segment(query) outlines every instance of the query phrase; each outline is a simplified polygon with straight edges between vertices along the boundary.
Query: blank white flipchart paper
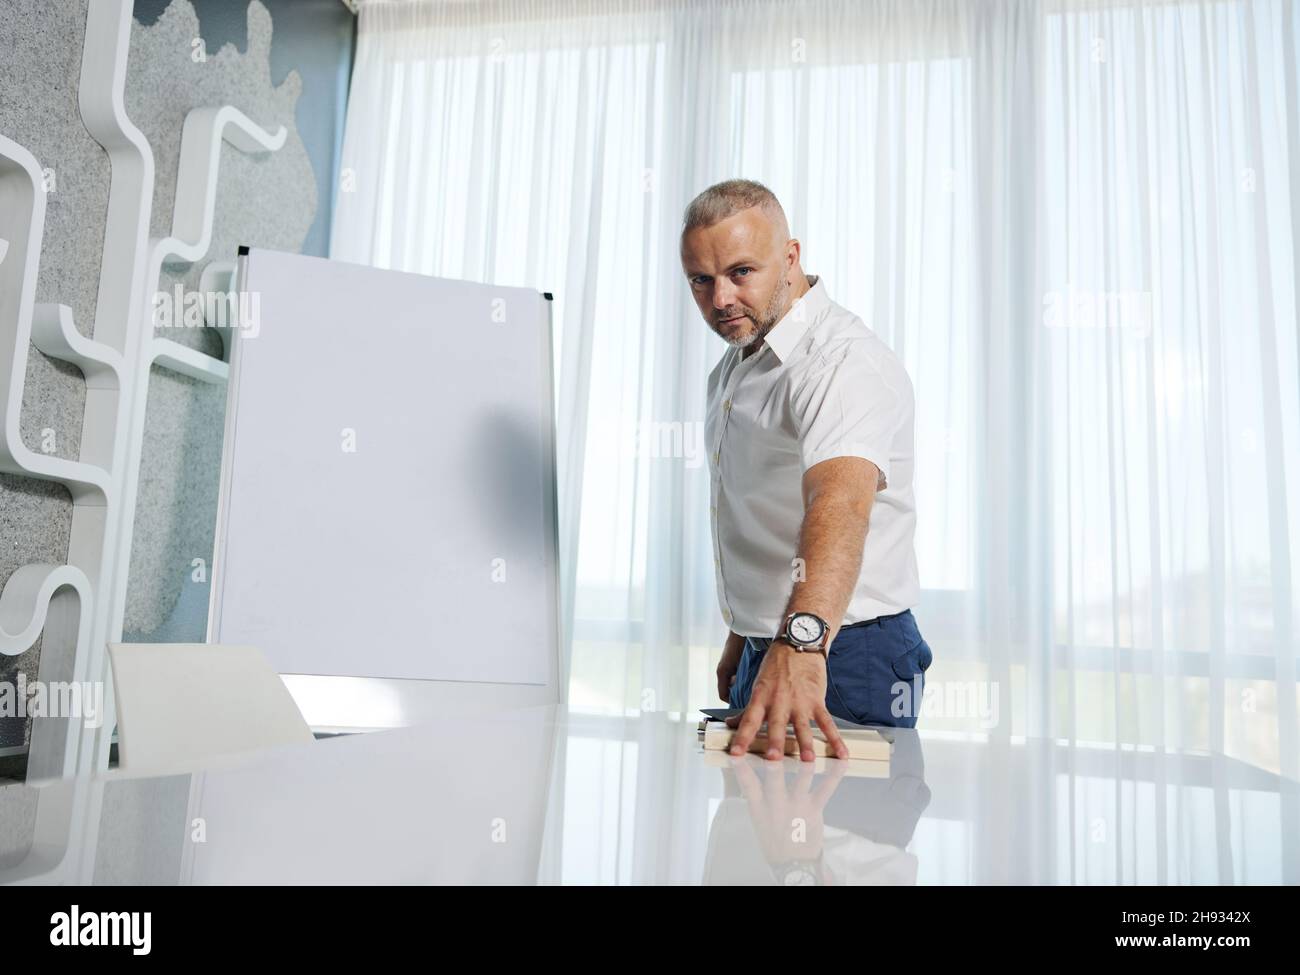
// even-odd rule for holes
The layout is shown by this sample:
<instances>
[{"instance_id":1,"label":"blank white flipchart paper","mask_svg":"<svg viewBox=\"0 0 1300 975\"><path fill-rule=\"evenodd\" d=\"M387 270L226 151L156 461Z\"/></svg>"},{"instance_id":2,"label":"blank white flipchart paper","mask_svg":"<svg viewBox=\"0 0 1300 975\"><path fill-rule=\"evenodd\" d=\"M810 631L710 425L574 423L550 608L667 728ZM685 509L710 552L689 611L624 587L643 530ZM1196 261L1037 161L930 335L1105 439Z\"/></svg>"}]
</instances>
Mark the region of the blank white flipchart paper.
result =
<instances>
[{"instance_id":1,"label":"blank white flipchart paper","mask_svg":"<svg viewBox=\"0 0 1300 975\"><path fill-rule=\"evenodd\" d=\"M214 642L257 645L280 673L536 684L548 683L557 643L557 585L550 302L534 290L436 278L253 248L241 261L240 282L251 318L235 336L210 637Z\"/></svg>"}]
</instances>

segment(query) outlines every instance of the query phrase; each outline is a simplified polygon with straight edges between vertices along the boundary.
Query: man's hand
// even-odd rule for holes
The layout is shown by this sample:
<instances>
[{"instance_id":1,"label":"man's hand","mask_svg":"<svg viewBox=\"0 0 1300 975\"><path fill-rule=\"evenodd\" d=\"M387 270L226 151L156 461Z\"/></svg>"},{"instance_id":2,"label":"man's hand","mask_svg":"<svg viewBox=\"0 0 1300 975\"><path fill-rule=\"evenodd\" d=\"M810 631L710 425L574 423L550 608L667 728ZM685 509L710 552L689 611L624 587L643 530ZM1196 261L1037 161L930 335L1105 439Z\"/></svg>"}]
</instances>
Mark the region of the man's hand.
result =
<instances>
[{"instance_id":1,"label":"man's hand","mask_svg":"<svg viewBox=\"0 0 1300 975\"><path fill-rule=\"evenodd\" d=\"M721 659L716 672L718 693L723 702L730 702L730 688L734 683L741 658L745 648L746 642L745 638L733 632L729 632Z\"/></svg>"},{"instance_id":2,"label":"man's hand","mask_svg":"<svg viewBox=\"0 0 1300 975\"><path fill-rule=\"evenodd\" d=\"M768 746L766 758L780 760L784 755L787 723L793 722L802 762L815 759L811 726L814 720L824 733L830 752L839 758L848 759L848 750L825 704L827 683L825 658L821 654L796 652L787 642L776 640L771 643L765 655L744 713L728 720L727 724L738 723L738 730L732 741L729 753L734 756L744 755L766 719L768 729Z\"/></svg>"}]
</instances>

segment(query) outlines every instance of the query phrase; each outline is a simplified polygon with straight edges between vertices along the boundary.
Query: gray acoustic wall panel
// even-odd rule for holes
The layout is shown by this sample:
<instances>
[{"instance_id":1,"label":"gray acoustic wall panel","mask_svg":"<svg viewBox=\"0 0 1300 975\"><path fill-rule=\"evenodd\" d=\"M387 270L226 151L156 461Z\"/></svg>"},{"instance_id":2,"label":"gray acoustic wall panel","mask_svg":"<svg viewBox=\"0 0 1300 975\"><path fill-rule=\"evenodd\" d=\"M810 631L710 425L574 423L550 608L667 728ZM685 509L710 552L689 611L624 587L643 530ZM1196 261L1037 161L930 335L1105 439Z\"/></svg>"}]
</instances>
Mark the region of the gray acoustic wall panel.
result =
<instances>
[{"instance_id":1,"label":"gray acoustic wall panel","mask_svg":"<svg viewBox=\"0 0 1300 975\"><path fill-rule=\"evenodd\" d=\"M157 166L151 234L169 234L182 122L190 108L232 104L265 128L286 127L288 139L278 152L248 155L223 144L210 260L233 260L238 244L324 254L352 50L353 18L336 0L197 0L141 0L136 5L126 83L127 113L151 143ZM77 99L87 0L0 0L0 131L35 154L50 186L36 300L70 305L78 329L91 334L110 173L107 156L82 125ZM151 378L124 631L126 640L201 641L205 630L225 390L156 368ZM63 486L0 474L0 586L21 564L66 561L72 502ZM78 370L31 349L21 422L22 438L32 448L76 459L86 387ZM208 329L167 328L159 331L174 340L219 356L221 340ZM40 642L18 657L0 657L0 681L36 675ZM195 289L205 262L165 269L158 287ZM27 727L0 721L0 753L25 741ZM21 765L0 756L0 777L22 774ZM278 10L295 32L279 37ZM311 133L310 150L298 132L303 119ZM301 58L310 86L291 62Z\"/></svg>"}]
</instances>

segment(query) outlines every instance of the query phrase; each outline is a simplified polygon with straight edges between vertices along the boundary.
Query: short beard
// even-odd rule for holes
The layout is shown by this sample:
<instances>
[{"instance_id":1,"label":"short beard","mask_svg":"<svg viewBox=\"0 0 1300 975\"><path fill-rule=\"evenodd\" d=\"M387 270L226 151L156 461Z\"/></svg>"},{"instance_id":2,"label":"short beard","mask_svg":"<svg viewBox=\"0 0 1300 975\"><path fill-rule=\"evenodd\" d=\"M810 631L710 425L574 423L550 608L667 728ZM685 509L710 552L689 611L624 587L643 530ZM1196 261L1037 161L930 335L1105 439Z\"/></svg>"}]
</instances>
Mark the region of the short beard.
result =
<instances>
[{"instance_id":1,"label":"short beard","mask_svg":"<svg viewBox=\"0 0 1300 975\"><path fill-rule=\"evenodd\" d=\"M729 346L744 349L761 344L765 338L786 313L785 300L789 292L790 286L788 279L782 276L781 280L756 323L756 329L753 335L738 336L730 339L724 338Z\"/></svg>"}]
</instances>

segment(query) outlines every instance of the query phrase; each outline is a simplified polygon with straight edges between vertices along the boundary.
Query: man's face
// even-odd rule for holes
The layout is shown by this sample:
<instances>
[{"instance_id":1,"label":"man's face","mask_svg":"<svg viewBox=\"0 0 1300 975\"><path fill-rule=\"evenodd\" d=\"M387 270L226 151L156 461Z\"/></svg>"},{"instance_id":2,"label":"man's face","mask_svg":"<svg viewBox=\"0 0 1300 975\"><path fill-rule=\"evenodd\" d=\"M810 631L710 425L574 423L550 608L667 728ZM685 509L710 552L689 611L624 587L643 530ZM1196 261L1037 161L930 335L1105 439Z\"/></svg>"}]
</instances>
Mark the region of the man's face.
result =
<instances>
[{"instance_id":1,"label":"man's face","mask_svg":"<svg viewBox=\"0 0 1300 975\"><path fill-rule=\"evenodd\" d=\"M785 240L777 240L777 229L760 207L751 207L708 227L693 229L683 237L681 247L683 268L701 313L714 331L730 345L743 348L760 343L786 312L789 287Z\"/></svg>"}]
</instances>

